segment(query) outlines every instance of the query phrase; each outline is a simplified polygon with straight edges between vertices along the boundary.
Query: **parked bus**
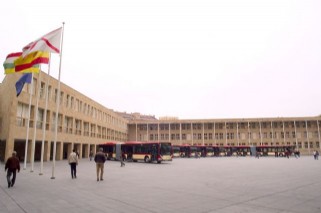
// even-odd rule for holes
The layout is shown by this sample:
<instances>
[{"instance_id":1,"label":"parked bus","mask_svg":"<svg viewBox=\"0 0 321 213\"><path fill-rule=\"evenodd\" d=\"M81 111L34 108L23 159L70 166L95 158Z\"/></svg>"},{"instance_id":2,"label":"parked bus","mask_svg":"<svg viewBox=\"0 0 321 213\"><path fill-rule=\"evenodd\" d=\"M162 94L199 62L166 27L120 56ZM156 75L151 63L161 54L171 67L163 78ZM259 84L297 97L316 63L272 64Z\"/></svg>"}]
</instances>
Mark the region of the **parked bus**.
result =
<instances>
[{"instance_id":1,"label":"parked bus","mask_svg":"<svg viewBox=\"0 0 321 213\"><path fill-rule=\"evenodd\" d=\"M181 157L181 147L177 145L173 145L172 148L172 154L173 158Z\"/></svg>"},{"instance_id":2,"label":"parked bus","mask_svg":"<svg viewBox=\"0 0 321 213\"><path fill-rule=\"evenodd\" d=\"M100 144L99 147L102 148L103 148L103 152L105 153L107 160L118 160L121 153L121 144L124 144L121 142L105 142L107 143Z\"/></svg>"},{"instance_id":3,"label":"parked bus","mask_svg":"<svg viewBox=\"0 0 321 213\"><path fill-rule=\"evenodd\" d=\"M196 157L196 153L198 157L208 157L219 156L220 154L220 150L223 152L221 148L216 146L200 145L196 145L184 144L182 145L172 145L173 155L173 157L188 157L188 158L192 157Z\"/></svg>"},{"instance_id":4,"label":"parked bus","mask_svg":"<svg viewBox=\"0 0 321 213\"><path fill-rule=\"evenodd\" d=\"M244 146L237 146L235 147L236 155L239 156L250 156L251 154L251 148L250 146L246 146L242 145Z\"/></svg>"},{"instance_id":5,"label":"parked bus","mask_svg":"<svg viewBox=\"0 0 321 213\"><path fill-rule=\"evenodd\" d=\"M139 142L136 141L132 142L125 142L122 146L122 150L124 154L124 158L128 159L126 160L131 160L135 162L139 161L150 162L155 162L160 163L163 161L172 161L172 148L171 143L167 142Z\"/></svg>"},{"instance_id":6,"label":"parked bus","mask_svg":"<svg viewBox=\"0 0 321 213\"><path fill-rule=\"evenodd\" d=\"M214 147L212 146L202 145L198 145L196 146L197 150L197 153L199 157L211 157L215 155L214 151Z\"/></svg>"},{"instance_id":7,"label":"parked bus","mask_svg":"<svg viewBox=\"0 0 321 213\"><path fill-rule=\"evenodd\" d=\"M295 150L295 146L289 145L279 145L273 146L261 145L263 146L258 146L256 147L256 151L262 156L267 156L284 157L288 157L292 155L292 154Z\"/></svg>"}]
</instances>

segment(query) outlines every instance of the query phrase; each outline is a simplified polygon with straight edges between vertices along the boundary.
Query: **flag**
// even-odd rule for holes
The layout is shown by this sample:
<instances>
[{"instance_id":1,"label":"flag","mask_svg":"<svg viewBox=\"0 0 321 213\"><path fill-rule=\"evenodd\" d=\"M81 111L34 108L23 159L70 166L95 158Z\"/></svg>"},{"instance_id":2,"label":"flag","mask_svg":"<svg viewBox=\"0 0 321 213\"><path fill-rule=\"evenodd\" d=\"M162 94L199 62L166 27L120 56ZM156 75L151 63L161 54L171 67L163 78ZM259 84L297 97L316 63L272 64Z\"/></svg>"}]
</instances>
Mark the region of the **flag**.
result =
<instances>
[{"instance_id":1,"label":"flag","mask_svg":"<svg viewBox=\"0 0 321 213\"><path fill-rule=\"evenodd\" d=\"M16 73L16 72L25 73L32 73L30 72L38 73L40 69L38 64L48 64L49 62L49 52L42 52L39 51L31 53L25 57L21 56L24 54L22 52L14 53L9 54L6 59L3 65L5 70L5 74Z\"/></svg>"},{"instance_id":2,"label":"flag","mask_svg":"<svg viewBox=\"0 0 321 213\"><path fill-rule=\"evenodd\" d=\"M17 97L19 96L23 88L25 83L29 83L30 85L32 78L32 73L25 73L16 83L15 85L16 89Z\"/></svg>"},{"instance_id":3,"label":"flag","mask_svg":"<svg viewBox=\"0 0 321 213\"><path fill-rule=\"evenodd\" d=\"M14 73L15 73L15 70L14 61L22 55L22 52L18 52L16 53L12 53L7 55L5 62L3 64L5 70L5 74Z\"/></svg>"},{"instance_id":4,"label":"flag","mask_svg":"<svg viewBox=\"0 0 321 213\"><path fill-rule=\"evenodd\" d=\"M39 67L33 67L42 63L43 64L48 64L49 62L49 52L45 52L37 51L29 54L24 57L22 56L15 60L14 62L15 68L15 72L22 72L26 73L35 72L39 72Z\"/></svg>"},{"instance_id":5,"label":"flag","mask_svg":"<svg viewBox=\"0 0 321 213\"><path fill-rule=\"evenodd\" d=\"M24 57L32 52L39 51L56 53L60 53L60 43L62 31L62 27L59 28L49 33L30 43L23 48L23 55Z\"/></svg>"}]
</instances>

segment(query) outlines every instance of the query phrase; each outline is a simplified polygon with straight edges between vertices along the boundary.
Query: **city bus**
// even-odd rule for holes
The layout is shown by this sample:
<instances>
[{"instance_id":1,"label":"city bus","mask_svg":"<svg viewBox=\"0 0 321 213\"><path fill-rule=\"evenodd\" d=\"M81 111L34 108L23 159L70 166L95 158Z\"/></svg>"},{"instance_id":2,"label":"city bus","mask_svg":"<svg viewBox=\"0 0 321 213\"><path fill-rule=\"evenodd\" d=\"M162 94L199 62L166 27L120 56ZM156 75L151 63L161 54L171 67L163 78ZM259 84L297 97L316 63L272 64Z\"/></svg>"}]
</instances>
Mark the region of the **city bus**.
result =
<instances>
[{"instance_id":1,"label":"city bus","mask_svg":"<svg viewBox=\"0 0 321 213\"><path fill-rule=\"evenodd\" d=\"M188 157L188 158L192 157L196 157L196 153L198 157L208 157L219 156L220 152L220 148L216 146L200 145L196 145L185 144L181 145L172 145L173 157Z\"/></svg>"},{"instance_id":2,"label":"city bus","mask_svg":"<svg viewBox=\"0 0 321 213\"><path fill-rule=\"evenodd\" d=\"M273 146L263 145L261 146L256 146L256 151L262 156L268 156L283 157L287 157L291 156L295 149L295 146L291 145L277 145Z\"/></svg>"},{"instance_id":3,"label":"city bus","mask_svg":"<svg viewBox=\"0 0 321 213\"><path fill-rule=\"evenodd\" d=\"M239 156L250 156L251 154L251 148L250 146L240 145L241 146L237 146L235 147L236 155Z\"/></svg>"},{"instance_id":4,"label":"city bus","mask_svg":"<svg viewBox=\"0 0 321 213\"><path fill-rule=\"evenodd\" d=\"M124 143L120 142L105 142L107 143L100 144L99 147L102 148L103 148L103 152L105 153L107 160L115 160L119 159L119 155L121 154L121 145Z\"/></svg>"},{"instance_id":5,"label":"city bus","mask_svg":"<svg viewBox=\"0 0 321 213\"><path fill-rule=\"evenodd\" d=\"M181 157L181 147L177 145L172 145L172 154L173 158Z\"/></svg>"},{"instance_id":6,"label":"city bus","mask_svg":"<svg viewBox=\"0 0 321 213\"><path fill-rule=\"evenodd\" d=\"M132 141L130 142L126 142L121 145L121 148L124 155L124 159L128 160L126 161L131 161L131 160L135 162L139 161L150 162L148 163L155 162L160 163L164 161L172 161L172 147L170 142L148 142Z\"/></svg>"},{"instance_id":7,"label":"city bus","mask_svg":"<svg viewBox=\"0 0 321 213\"><path fill-rule=\"evenodd\" d=\"M203 157L213 157L215 155L215 151L213 146L201 145L197 145L196 148L197 148L197 152L198 156Z\"/></svg>"},{"instance_id":8,"label":"city bus","mask_svg":"<svg viewBox=\"0 0 321 213\"><path fill-rule=\"evenodd\" d=\"M197 151L197 146L195 146L188 144L184 144L179 146L180 148L180 154L181 152L180 156L183 157L189 158L192 157L196 157L197 152L198 150Z\"/></svg>"}]
</instances>

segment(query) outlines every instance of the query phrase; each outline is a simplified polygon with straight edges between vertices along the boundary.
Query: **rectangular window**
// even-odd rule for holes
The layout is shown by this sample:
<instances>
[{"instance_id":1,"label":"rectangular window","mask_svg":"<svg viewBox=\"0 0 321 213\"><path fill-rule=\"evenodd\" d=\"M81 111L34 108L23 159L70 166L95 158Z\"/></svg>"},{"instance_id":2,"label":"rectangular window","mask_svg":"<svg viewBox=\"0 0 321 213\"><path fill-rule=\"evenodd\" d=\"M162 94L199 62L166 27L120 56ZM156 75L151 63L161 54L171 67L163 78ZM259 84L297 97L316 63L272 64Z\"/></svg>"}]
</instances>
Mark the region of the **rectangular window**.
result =
<instances>
[{"instance_id":1,"label":"rectangular window","mask_svg":"<svg viewBox=\"0 0 321 213\"><path fill-rule=\"evenodd\" d=\"M186 134L184 132L182 135L182 140L186 140Z\"/></svg>"},{"instance_id":2,"label":"rectangular window","mask_svg":"<svg viewBox=\"0 0 321 213\"><path fill-rule=\"evenodd\" d=\"M180 140L180 135L178 134L176 134L176 140Z\"/></svg>"},{"instance_id":3,"label":"rectangular window","mask_svg":"<svg viewBox=\"0 0 321 213\"><path fill-rule=\"evenodd\" d=\"M202 134L199 133L198 136L198 140L201 140L202 138Z\"/></svg>"}]
</instances>

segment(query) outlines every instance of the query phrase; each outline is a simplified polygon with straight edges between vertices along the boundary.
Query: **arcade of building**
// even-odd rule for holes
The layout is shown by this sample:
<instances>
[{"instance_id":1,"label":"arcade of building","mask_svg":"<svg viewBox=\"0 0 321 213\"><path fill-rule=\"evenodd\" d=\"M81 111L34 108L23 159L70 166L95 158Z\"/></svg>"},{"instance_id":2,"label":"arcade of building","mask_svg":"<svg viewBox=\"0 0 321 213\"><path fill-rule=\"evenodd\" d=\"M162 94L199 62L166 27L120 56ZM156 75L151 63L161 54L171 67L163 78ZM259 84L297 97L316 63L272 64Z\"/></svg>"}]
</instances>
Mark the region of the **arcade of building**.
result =
<instances>
[{"instance_id":1,"label":"arcade of building","mask_svg":"<svg viewBox=\"0 0 321 213\"><path fill-rule=\"evenodd\" d=\"M251 145L255 146L262 145L293 145L303 154L310 154L315 150L321 151L320 144L320 136L321 116L309 117L248 118L232 119L204 119L182 120L174 117L157 119L153 116L142 115L138 113L123 113L112 110L105 107L64 84L60 82L60 93L58 117L57 134L55 128L56 109L58 93L58 81L42 71L40 75L34 75L33 79L35 87L31 90L31 85L26 84L20 96L16 98L15 84L21 75L7 75L0 85L0 161L9 157L13 150L17 150L20 160L24 159L26 147L27 147L27 161L30 162L32 150L34 150L34 160L39 162L43 143L44 162L53 159L53 153L54 142L56 137L56 160L66 159L67 155L74 148L79 151L80 158L87 158L91 150L96 151L99 144L109 141L117 142L130 141L168 141L174 144L209 145L226 146ZM29 102L31 106L29 125L29 130L27 135L27 128L29 113ZM47 90L48 98L47 110L45 113L46 105L46 94ZM34 113L38 107L38 113ZM29 141L26 145L27 136Z\"/></svg>"}]
</instances>

